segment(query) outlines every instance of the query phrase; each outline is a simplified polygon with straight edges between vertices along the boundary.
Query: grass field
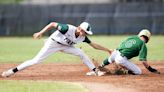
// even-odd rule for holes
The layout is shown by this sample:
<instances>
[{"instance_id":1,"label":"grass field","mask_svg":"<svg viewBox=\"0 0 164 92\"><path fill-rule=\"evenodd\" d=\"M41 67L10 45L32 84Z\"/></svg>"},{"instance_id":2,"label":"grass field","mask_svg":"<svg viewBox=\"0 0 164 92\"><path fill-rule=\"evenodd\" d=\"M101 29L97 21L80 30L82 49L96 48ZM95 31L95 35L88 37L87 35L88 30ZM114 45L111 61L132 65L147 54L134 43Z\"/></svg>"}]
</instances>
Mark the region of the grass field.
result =
<instances>
[{"instance_id":1,"label":"grass field","mask_svg":"<svg viewBox=\"0 0 164 92\"><path fill-rule=\"evenodd\" d=\"M76 83L62 82L58 82L42 81L18 81L0 80L0 87L1 91L0 92L89 92L88 90L81 85Z\"/></svg>"},{"instance_id":2,"label":"grass field","mask_svg":"<svg viewBox=\"0 0 164 92\"><path fill-rule=\"evenodd\" d=\"M43 46L45 38L47 37L37 40L32 39L32 37L11 37L5 38L7 37L1 37L0 40L0 63L18 63L23 62L26 60L33 58L41 48ZM155 61L164 60L163 53L164 55L164 48L163 50L164 42L164 37L162 36L152 36L152 37L149 43L147 44L148 48L148 60ZM102 45L103 46L113 49L114 49L118 46L120 42L128 36L91 36L90 39L94 42ZM65 63L81 63L81 61L78 57L59 52L59 53L54 54L44 61L46 61L46 62ZM94 58L96 60L101 61L109 55L105 52L97 50L94 49L87 44L83 43L76 45L76 47L81 47L84 51L90 58ZM136 58L133 60L138 60L138 58Z\"/></svg>"},{"instance_id":3,"label":"grass field","mask_svg":"<svg viewBox=\"0 0 164 92\"><path fill-rule=\"evenodd\" d=\"M0 0L0 4L5 4L14 3L18 3L24 0Z\"/></svg>"},{"instance_id":4,"label":"grass field","mask_svg":"<svg viewBox=\"0 0 164 92\"><path fill-rule=\"evenodd\" d=\"M46 37L39 40L35 40L30 37L0 37L0 64L5 63L20 63L25 61L26 60L33 58L41 48L43 45L46 38ZM9 80L0 80L0 92L89 92L90 90L85 88L85 87L77 83L61 82L40 81L35 81ZM148 59L152 61L160 61L164 60L163 53L164 55L163 45L164 47L164 37L162 36L153 36L150 41L147 45L149 50L148 51ZM121 41L125 39L125 38L129 36L90 36L92 37L88 37L94 42L97 43L109 48L114 49L119 45ZM76 63L81 63L81 61L78 57L62 53L58 53L54 54L47 59L46 58L45 63L53 62L56 63L65 63L69 64ZM83 49L86 54L92 59L93 58L99 61L100 62L109 55L105 52L96 50L91 47L88 44L82 43L75 46ZM133 59L138 61L138 58ZM137 83L139 81L135 82L133 83ZM134 79L136 78L131 78ZM126 82L127 84L127 79Z\"/></svg>"}]
</instances>

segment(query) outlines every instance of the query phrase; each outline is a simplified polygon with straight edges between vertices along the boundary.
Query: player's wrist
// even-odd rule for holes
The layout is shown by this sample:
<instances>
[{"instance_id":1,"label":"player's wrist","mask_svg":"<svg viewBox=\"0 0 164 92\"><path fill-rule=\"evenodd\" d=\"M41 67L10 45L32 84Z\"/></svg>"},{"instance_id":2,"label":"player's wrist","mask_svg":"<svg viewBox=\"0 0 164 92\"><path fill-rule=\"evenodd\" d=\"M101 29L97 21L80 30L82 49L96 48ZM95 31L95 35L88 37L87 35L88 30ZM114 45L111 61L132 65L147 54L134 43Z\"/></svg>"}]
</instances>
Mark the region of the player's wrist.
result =
<instances>
[{"instance_id":1,"label":"player's wrist","mask_svg":"<svg viewBox=\"0 0 164 92\"><path fill-rule=\"evenodd\" d=\"M44 31L40 31L39 33L40 35L44 34Z\"/></svg>"},{"instance_id":2,"label":"player's wrist","mask_svg":"<svg viewBox=\"0 0 164 92\"><path fill-rule=\"evenodd\" d=\"M156 72L158 70L155 69L150 66L146 68L151 72Z\"/></svg>"}]
</instances>

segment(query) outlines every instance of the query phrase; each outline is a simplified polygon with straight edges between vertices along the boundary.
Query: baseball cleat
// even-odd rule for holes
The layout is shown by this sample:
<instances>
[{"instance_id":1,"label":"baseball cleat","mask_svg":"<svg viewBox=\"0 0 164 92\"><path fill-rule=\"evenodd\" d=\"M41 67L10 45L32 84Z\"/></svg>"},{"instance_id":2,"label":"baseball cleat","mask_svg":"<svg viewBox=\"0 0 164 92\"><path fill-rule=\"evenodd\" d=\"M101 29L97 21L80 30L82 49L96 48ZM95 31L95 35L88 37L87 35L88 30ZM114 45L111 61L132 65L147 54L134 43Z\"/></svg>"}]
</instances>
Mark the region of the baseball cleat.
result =
<instances>
[{"instance_id":1,"label":"baseball cleat","mask_svg":"<svg viewBox=\"0 0 164 92\"><path fill-rule=\"evenodd\" d=\"M96 73L93 71L89 71L91 72L87 72L86 75L89 76L94 76L92 75L96 76Z\"/></svg>"},{"instance_id":2,"label":"baseball cleat","mask_svg":"<svg viewBox=\"0 0 164 92\"><path fill-rule=\"evenodd\" d=\"M107 73L105 72L103 72L99 70L98 71L94 71L88 72L85 74L88 76L103 76Z\"/></svg>"},{"instance_id":3,"label":"baseball cleat","mask_svg":"<svg viewBox=\"0 0 164 92\"><path fill-rule=\"evenodd\" d=\"M11 69L7 71L5 71L0 75L5 78L6 77L8 77L14 74L14 71L13 73L12 69Z\"/></svg>"}]
</instances>

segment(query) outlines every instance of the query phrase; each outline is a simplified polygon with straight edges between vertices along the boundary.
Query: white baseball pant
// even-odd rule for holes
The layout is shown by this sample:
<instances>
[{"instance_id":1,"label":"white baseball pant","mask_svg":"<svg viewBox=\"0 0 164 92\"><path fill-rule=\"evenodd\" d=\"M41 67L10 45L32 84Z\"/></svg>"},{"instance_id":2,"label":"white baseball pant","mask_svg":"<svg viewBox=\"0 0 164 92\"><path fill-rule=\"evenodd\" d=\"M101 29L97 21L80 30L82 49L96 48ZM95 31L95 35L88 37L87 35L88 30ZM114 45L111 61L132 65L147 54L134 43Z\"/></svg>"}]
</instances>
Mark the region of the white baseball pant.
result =
<instances>
[{"instance_id":1,"label":"white baseball pant","mask_svg":"<svg viewBox=\"0 0 164 92\"><path fill-rule=\"evenodd\" d=\"M50 55L56 52L60 51L70 54L75 55L80 57L84 63L85 64L90 68L88 69L92 69L91 70L95 68L95 66L91 61L89 58L81 49L73 47L74 46L68 46L62 45L58 43L57 42L52 40L50 36L47 41L45 43L43 47L40 51L33 59L26 61L23 63L19 65L18 65L17 69L20 70L25 69L27 67L31 66L35 64L37 64L41 62Z\"/></svg>"},{"instance_id":2,"label":"white baseball pant","mask_svg":"<svg viewBox=\"0 0 164 92\"><path fill-rule=\"evenodd\" d=\"M138 75L142 73L141 69L136 65L128 60L125 56L121 56L121 54L118 50L114 50L114 52L112 52L111 56L108 58L108 62L111 63L115 62L115 63L120 65L126 68L131 71L135 74Z\"/></svg>"}]
</instances>

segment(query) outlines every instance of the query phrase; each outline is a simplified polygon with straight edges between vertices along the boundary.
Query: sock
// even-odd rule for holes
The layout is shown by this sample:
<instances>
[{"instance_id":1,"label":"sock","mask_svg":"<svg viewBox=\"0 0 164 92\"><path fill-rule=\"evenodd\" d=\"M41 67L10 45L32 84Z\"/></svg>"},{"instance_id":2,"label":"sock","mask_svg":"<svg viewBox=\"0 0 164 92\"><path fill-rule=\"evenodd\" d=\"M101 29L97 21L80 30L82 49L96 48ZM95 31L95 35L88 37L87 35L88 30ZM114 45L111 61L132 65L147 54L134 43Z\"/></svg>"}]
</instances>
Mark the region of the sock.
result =
<instances>
[{"instance_id":1,"label":"sock","mask_svg":"<svg viewBox=\"0 0 164 92\"><path fill-rule=\"evenodd\" d=\"M19 70L16 68L14 68L13 71L15 73Z\"/></svg>"},{"instance_id":2,"label":"sock","mask_svg":"<svg viewBox=\"0 0 164 92\"><path fill-rule=\"evenodd\" d=\"M96 68L91 69L94 71L96 71Z\"/></svg>"},{"instance_id":3,"label":"sock","mask_svg":"<svg viewBox=\"0 0 164 92\"><path fill-rule=\"evenodd\" d=\"M128 74L136 75L132 72L132 71L128 70Z\"/></svg>"},{"instance_id":4,"label":"sock","mask_svg":"<svg viewBox=\"0 0 164 92\"><path fill-rule=\"evenodd\" d=\"M108 62L108 58L107 58L103 61L102 66L103 67L107 65L111 63Z\"/></svg>"}]
</instances>

